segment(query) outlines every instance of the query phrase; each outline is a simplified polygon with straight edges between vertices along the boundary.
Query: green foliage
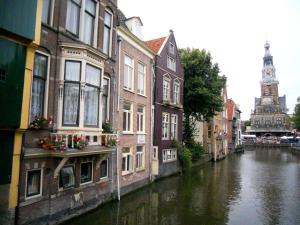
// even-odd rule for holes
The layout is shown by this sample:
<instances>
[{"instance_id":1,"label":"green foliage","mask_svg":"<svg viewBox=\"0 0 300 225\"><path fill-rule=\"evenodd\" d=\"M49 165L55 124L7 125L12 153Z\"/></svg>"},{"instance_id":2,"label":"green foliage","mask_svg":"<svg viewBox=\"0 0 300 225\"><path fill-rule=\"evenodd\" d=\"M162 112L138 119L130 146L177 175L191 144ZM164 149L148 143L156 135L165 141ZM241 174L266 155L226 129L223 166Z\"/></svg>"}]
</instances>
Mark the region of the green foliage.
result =
<instances>
[{"instance_id":1,"label":"green foliage","mask_svg":"<svg viewBox=\"0 0 300 225\"><path fill-rule=\"evenodd\" d=\"M113 133L111 124L108 122L103 122L102 125L103 133Z\"/></svg>"},{"instance_id":2,"label":"green foliage","mask_svg":"<svg viewBox=\"0 0 300 225\"><path fill-rule=\"evenodd\" d=\"M194 162L198 161L201 157L202 154L203 156L204 150L202 144L193 140L194 139L192 139L187 142L186 143L186 147L190 150L192 157L192 161Z\"/></svg>"},{"instance_id":3,"label":"green foliage","mask_svg":"<svg viewBox=\"0 0 300 225\"><path fill-rule=\"evenodd\" d=\"M223 101L221 97L221 90L225 87L226 81L226 77L219 75L220 71L217 64L212 63L212 58L209 52L204 50L185 48L187 49L181 49L180 52L181 62L183 66L185 79L184 86L184 106L185 114L190 115L194 117L198 120L208 120L214 116L216 112L222 111L223 107Z\"/></svg>"},{"instance_id":4,"label":"green foliage","mask_svg":"<svg viewBox=\"0 0 300 225\"><path fill-rule=\"evenodd\" d=\"M189 170L191 168L192 164L192 154L189 149L185 148L184 147L181 157L181 159L184 171L185 170Z\"/></svg>"},{"instance_id":5,"label":"green foliage","mask_svg":"<svg viewBox=\"0 0 300 225\"><path fill-rule=\"evenodd\" d=\"M294 124L294 126L299 132L300 128L300 104L296 104L294 111L294 114L292 120Z\"/></svg>"},{"instance_id":6,"label":"green foliage","mask_svg":"<svg viewBox=\"0 0 300 225\"><path fill-rule=\"evenodd\" d=\"M248 120L244 122L245 126L251 126L251 122L252 121Z\"/></svg>"}]
</instances>

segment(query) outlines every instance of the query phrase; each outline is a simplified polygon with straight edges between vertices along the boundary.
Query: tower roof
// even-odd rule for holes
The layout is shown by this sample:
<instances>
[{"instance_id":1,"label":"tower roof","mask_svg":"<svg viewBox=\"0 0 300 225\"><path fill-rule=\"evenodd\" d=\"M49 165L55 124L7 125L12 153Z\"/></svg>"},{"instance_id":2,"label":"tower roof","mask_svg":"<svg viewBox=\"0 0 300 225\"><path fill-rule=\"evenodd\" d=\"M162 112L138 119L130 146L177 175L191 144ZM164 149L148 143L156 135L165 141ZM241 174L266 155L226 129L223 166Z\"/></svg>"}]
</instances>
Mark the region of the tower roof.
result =
<instances>
[{"instance_id":1,"label":"tower roof","mask_svg":"<svg viewBox=\"0 0 300 225\"><path fill-rule=\"evenodd\" d=\"M270 52L270 44L268 42L267 40L264 46L265 50L265 54L263 58L263 64L264 66L269 65L271 65L272 67L273 63L273 57Z\"/></svg>"},{"instance_id":2,"label":"tower roof","mask_svg":"<svg viewBox=\"0 0 300 225\"><path fill-rule=\"evenodd\" d=\"M271 56L270 49L269 51L270 45L267 40L264 46L265 50L265 57L267 57Z\"/></svg>"}]
</instances>

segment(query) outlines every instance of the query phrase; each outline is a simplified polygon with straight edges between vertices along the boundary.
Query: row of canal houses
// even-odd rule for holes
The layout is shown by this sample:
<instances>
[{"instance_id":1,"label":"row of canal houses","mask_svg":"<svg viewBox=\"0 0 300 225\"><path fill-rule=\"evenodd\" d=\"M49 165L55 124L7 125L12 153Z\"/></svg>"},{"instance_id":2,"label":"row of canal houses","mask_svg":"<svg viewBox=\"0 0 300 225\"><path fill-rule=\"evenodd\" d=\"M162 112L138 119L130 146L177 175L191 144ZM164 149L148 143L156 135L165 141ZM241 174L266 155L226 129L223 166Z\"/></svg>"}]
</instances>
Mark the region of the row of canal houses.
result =
<instances>
[{"instance_id":1,"label":"row of canal houses","mask_svg":"<svg viewBox=\"0 0 300 225\"><path fill-rule=\"evenodd\" d=\"M0 224L43 224L60 222L85 212L112 199L119 199L123 195L150 183L157 178L169 176L180 171L178 153L173 141L182 142L183 101L183 90L184 78L174 34L172 30L164 36L153 40L145 41L142 34L143 23L139 17L127 18L117 6L117 0L26 0L22 1L12 0L8 3L0 3L0 32L0 41L2 56L0 54L0 100L8 106L0 110L0 144L1 152L0 165L1 169L0 186ZM224 103L224 110L216 115L209 123L199 123L196 141L203 143L205 150L214 160L221 159L240 143L240 109L227 95L225 87L222 93Z\"/></svg>"},{"instance_id":2,"label":"row of canal houses","mask_svg":"<svg viewBox=\"0 0 300 225\"><path fill-rule=\"evenodd\" d=\"M36 15L36 34L39 40L33 45L32 66L27 81L28 105L24 120L25 124L21 134L22 138L20 152L16 156L17 163L13 161L14 189L12 184L6 191L15 198L14 203L9 206L11 213L5 224L13 223L12 217L20 224L39 223L53 223L67 219L91 209L111 199L116 198L145 185L157 178L167 176L178 172L180 168L176 149L173 144L174 140L182 141L183 88L184 78L174 34L172 30L165 36L154 40L144 41L142 35L142 20L138 17L127 18L117 6L117 0L66 0L62 1L48 0L24 1L24 4L38 10L31 15ZM19 7L20 19L23 15Z\"/></svg>"}]
</instances>

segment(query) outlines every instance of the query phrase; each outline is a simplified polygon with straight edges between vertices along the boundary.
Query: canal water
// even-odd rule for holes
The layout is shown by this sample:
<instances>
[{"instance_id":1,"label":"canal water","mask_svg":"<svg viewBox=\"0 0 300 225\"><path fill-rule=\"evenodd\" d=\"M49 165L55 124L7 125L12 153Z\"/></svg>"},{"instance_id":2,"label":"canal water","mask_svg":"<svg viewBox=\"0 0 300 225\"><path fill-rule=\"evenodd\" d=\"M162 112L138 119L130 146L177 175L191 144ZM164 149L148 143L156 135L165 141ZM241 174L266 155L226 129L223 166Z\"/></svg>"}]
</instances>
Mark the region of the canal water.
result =
<instances>
[{"instance_id":1,"label":"canal water","mask_svg":"<svg viewBox=\"0 0 300 225\"><path fill-rule=\"evenodd\" d=\"M65 224L80 225L202 225L222 225L226 224L239 225L274 225L278 224L291 225L300 224L300 156L292 154L288 151L278 149L246 151L242 154L232 154L225 159L216 163L208 163L195 168L188 174L181 176L174 176L154 183L131 194L122 197L120 202L115 201L104 205L89 213L70 221Z\"/></svg>"}]
</instances>

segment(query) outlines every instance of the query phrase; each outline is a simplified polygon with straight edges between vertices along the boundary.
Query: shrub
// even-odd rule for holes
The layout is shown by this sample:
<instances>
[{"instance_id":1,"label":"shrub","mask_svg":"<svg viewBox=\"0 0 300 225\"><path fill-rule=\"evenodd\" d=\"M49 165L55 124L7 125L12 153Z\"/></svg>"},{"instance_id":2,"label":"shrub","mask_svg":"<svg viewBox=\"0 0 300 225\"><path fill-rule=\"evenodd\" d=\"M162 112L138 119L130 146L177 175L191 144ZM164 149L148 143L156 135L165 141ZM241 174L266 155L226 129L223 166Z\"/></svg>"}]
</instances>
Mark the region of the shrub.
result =
<instances>
[{"instance_id":1,"label":"shrub","mask_svg":"<svg viewBox=\"0 0 300 225\"><path fill-rule=\"evenodd\" d=\"M189 170L191 168L192 164L192 154L189 149L185 148L184 147L181 157L182 165L184 170Z\"/></svg>"},{"instance_id":2,"label":"shrub","mask_svg":"<svg viewBox=\"0 0 300 225\"><path fill-rule=\"evenodd\" d=\"M194 162L200 159L201 157L202 154L203 156L204 151L203 147L201 143L197 142L192 139L193 140L188 141L186 144L186 146L190 151L192 155L192 161Z\"/></svg>"}]
</instances>

